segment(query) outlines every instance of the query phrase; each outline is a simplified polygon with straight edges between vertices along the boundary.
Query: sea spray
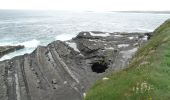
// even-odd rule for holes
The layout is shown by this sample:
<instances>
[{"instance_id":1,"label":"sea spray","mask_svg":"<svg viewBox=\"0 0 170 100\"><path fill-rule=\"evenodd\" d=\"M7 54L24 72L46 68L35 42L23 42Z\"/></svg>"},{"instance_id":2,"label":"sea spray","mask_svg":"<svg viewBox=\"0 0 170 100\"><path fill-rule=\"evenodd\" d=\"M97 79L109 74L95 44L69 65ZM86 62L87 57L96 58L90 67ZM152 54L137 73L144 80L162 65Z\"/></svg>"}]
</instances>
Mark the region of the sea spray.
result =
<instances>
[{"instance_id":1,"label":"sea spray","mask_svg":"<svg viewBox=\"0 0 170 100\"><path fill-rule=\"evenodd\" d=\"M40 45L41 42L35 39L27 41L20 43L15 44L12 46L20 45L24 45L25 48L20 50L18 50L14 52L7 54L0 58L0 62L1 61L13 58L13 57L23 55L27 53L31 53L34 49L35 51L35 48L39 45Z\"/></svg>"}]
</instances>

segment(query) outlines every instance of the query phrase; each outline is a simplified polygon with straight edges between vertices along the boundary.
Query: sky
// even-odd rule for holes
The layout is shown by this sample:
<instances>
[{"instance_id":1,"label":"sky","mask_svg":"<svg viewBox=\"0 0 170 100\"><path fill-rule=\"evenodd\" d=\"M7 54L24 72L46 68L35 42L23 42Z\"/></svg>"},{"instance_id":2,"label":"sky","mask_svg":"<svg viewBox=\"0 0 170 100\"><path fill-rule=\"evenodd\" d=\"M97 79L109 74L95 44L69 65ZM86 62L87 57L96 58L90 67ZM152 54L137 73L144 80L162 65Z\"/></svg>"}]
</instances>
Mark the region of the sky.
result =
<instances>
[{"instance_id":1,"label":"sky","mask_svg":"<svg viewBox=\"0 0 170 100\"><path fill-rule=\"evenodd\" d=\"M34 10L32 9L41 10L64 10L83 11L124 11L135 10L148 11L157 11L166 10L170 10L170 5L169 7L170 1L170 0L0 0L0 9L29 9Z\"/></svg>"}]
</instances>

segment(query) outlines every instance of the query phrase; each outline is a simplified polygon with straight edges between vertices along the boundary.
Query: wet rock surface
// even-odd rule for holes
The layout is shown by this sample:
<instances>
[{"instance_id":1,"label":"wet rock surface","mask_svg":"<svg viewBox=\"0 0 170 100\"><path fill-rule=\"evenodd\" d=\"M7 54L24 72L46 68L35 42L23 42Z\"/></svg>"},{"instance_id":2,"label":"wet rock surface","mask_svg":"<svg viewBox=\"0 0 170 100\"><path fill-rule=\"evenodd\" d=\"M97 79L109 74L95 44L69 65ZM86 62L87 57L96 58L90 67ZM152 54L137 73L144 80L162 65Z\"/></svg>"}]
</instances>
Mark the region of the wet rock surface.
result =
<instances>
[{"instance_id":1,"label":"wet rock surface","mask_svg":"<svg viewBox=\"0 0 170 100\"><path fill-rule=\"evenodd\" d=\"M77 36L71 40L63 42L61 41L55 41L51 43L47 46L39 46L33 53L13 58L13 59L0 62L0 100L82 100L86 91L91 87L97 79L101 79L105 74L113 71L114 70L120 70L124 68L128 63L131 58L137 50L138 47L147 40L147 36L142 33L117 33L95 32L80 32ZM99 73L93 70L99 71Z\"/></svg>"},{"instance_id":2,"label":"wet rock surface","mask_svg":"<svg viewBox=\"0 0 170 100\"><path fill-rule=\"evenodd\" d=\"M15 51L21 49L25 48L23 47L25 46L19 45L17 46L0 46L0 58L4 55Z\"/></svg>"}]
</instances>

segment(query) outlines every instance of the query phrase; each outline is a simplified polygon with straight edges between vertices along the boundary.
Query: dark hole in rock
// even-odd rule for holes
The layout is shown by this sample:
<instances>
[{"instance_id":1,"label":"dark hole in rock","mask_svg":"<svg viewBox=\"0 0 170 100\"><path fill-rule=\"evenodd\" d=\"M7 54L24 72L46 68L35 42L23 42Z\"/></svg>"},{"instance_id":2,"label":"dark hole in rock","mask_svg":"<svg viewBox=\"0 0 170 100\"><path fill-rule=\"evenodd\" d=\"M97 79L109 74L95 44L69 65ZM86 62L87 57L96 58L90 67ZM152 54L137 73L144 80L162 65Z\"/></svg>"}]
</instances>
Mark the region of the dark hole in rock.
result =
<instances>
[{"instance_id":1,"label":"dark hole in rock","mask_svg":"<svg viewBox=\"0 0 170 100\"><path fill-rule=\"evenodd\" d=\"M94 63L93 64L91 67L92 71L97 73L101 73L106 72L104 71L108 68L107 63L103 63L102 61L102 63L98 62Z\"/></svg>"},{"instance_id":2,"label":"dark hole in rock","mask_svg":"<svg viewBox=\"0 0 170 100\"><path fill-rule=\"evenodd\" d=\"M114 51L115 53L119 51L115 49Z\"/></svg>"}]
</instances>

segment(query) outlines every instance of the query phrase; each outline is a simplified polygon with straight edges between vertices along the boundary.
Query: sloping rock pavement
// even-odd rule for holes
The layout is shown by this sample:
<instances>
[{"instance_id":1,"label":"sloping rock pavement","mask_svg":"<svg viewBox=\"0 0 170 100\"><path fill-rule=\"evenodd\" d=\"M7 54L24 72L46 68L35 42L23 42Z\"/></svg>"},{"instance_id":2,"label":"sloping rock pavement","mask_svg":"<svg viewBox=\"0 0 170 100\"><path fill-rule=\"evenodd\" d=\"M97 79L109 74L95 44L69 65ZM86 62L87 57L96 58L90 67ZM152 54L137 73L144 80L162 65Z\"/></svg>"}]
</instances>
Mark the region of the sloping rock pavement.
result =
<instances>
[{"instance_id":1,"label":"sloping rock pavement","mask_svg":"<svg viewBox=\"0 0 170 100\"><path fill-rule=\"evenodd\" d=\"M142 43L146 41L148 37L147 34L137 33L116 33L96 32L80 32L76 37L71 40L62 42L63 41L55 41L51 43L47 46L39 46L33 53L20 56L13 58L13 59L0 62L0 100L81 100L85 97L85 93L96 80L102 78L105 74L110 72L114 70L119 70L123 68L128 64L129 60L133 56L137 49Z\"/></svg>"}]
</instances>

